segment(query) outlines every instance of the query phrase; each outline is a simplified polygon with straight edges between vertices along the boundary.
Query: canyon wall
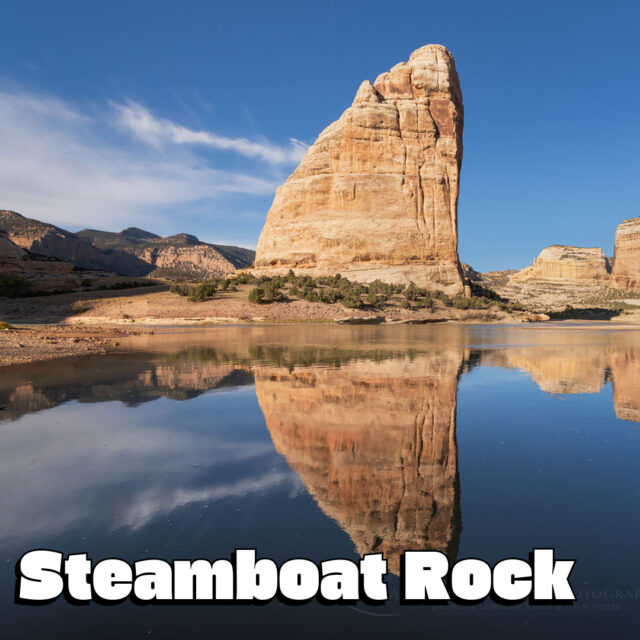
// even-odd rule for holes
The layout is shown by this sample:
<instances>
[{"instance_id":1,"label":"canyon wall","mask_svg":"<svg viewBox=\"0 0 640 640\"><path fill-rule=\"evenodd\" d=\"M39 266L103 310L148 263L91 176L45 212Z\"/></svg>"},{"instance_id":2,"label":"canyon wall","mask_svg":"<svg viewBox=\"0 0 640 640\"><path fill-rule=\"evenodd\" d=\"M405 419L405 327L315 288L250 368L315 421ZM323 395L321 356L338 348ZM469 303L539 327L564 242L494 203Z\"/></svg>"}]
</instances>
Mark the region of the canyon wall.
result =
<instances>
[{"instance_id":1,"label":"canyon wall","mask_svg":"<svg viewBox=\"0 0 640 640\"><path fill-rule=\"evenodd\" d=\"M625 289L640 289L640 217L626 220L618 226L615 238L615 246L612 282L614 286Z\"/></svg>"},{"instance_id":2,"label":"canyon wall","mask_svg":"<svg viewBox=\"0 0 640 640\"><path fill-rule=\"evenodd\" d=\"M462 151L463 108L461 92L453 58L445 47L429 45L416 50L409 58L378 77L373 86L368 80L362 83L351 106L320 134L290 178L278 189L258 243L255 263L259 273L282 273L289 269L314 275L332 275L338 272L352 279L368 282L378 278L390 282L414 282L419 286L442 289L451 294L462 293L464 286L457 251L457 209Z\"/></svg>"}]
</instances>

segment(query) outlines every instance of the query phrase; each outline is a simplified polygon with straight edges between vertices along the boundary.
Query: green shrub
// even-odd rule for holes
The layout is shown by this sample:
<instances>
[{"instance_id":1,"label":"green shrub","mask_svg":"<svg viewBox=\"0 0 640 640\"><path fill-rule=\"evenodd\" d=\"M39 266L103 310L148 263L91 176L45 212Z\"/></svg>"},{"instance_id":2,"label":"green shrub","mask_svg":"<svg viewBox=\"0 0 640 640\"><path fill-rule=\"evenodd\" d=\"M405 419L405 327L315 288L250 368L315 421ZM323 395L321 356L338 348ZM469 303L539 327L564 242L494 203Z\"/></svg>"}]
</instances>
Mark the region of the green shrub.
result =
<instances>
[{"instance_id":1,"label":"green shrub","mask_svg":"<svg viewBox=\"0 0 640 640\"><path fill-rule=\"evenodd\" d=\"M170 287L170 292L183 296L189 296L191 289L189 285L181 283L173 283Z\"/></svg>"},{"instance_id":2,"label":"green shrub","mask_svg":"<svg viewBox=\"0 0 640 640\"><path fill-rule=\"evenodd\" d=\"M342 298L342 294L339 290L326 288L327 289L321 289L318 293L319 298L321 302L329 304L335 303Z\"/></svg>"},{"instance_id":3,"label":"green shrub","mask_svg":"<svg viewBox=\"0 0 640 640\"><path fill-rule=\"evenodd\" d=\"M404 291L405 300L409 300L416 301L420 294L420 290L412 281Z\"/></svg>"},{"instance_id":4,"label":"green shrub","mask_svg":"<svg viewBox=\"0 0 640 640\"><path fill-rule=\"evenodd\" d=\"M29 296L34 294L34 291L30 282L25 278L16 274L8 273L0 273L0 297L7 297L12 298Z\"/></svg>"},{"instance_id":5,"label":"green shrub","mask_svg":"<svg viewBox=\"0 0 640 640\"><path fill-rule=\"evenodd\" d=\"M320 300L318 292L308 285L307 287L303 289L301 293L301 297L310 302L316 302Z\"/></svg>"},{"instance_id":6,"label":"green shrub","mask_svg":"<svg viewBox=\"0 0 640 640\"><path fill-rule=\"evenodd\" d=\"M342 303L345 307L349 308L358 309L362 308L363 304L360 296L352 290L343 295Z\"/></svg>"},{"instance_id":7,"label":"green shrub","mask_svg":"<svg viewBox=\"0 0 640 640\"><path fill-rule=\"evenodd\" d=\"M256 287L249 291L248 298L249 302L256 304L262 304L264 297L264 289Z\"/></svg>"},{"instance_id":8,"label":"green shrub","mask_svg":"<svg viewBox=\"0 0 640 640\"><path fill-rule=\"evenodd\" d=\"M217 288L217 280L208 280L190 289L189 296L189 301L202 302L214 296Z\"/></svg>"},{"instance_id":9,"label":"green shrub","mask_svg":"<svg viewBox=\"0 0 640 640\"><path fill-rule=\"evenodd\" d=\"M369 289L367 296L367 302L372 306L377 307L382 304L385 300L385 296L382 294L377 294L374 290Z\"/></svg>"},{"instance_id":10,"label":"green shrub","mask_svg":"<svg viewBox=\"0 0 640 640\"><path fill-rule=\"evenodd\" d=\"M274 302L283 300L285 298L279 288L284 284L283 278L277 277L265 282L261 288L263 292L263 302Z\"/></svg>"}]
</instances>

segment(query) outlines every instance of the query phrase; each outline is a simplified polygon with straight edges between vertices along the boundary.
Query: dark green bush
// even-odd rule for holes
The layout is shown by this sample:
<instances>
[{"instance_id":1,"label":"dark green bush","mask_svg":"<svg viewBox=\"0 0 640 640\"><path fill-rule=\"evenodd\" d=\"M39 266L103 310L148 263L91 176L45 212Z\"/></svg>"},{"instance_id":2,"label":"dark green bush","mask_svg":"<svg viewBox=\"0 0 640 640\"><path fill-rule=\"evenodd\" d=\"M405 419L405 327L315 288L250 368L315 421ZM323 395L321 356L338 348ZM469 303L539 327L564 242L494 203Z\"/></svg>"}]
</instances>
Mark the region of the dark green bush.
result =
<instances>
[{"instance_id":1,"label":"dark green bush","mask_svg":"<svg viewBox=\"0 0 640 640\"><path fill-rule=\"evenodd\" d=\"M214 296L217 288L217 280L208 280L192 288L189 294L189 300L196 302L202 302Z\"/></svg>"},{"instance_id":2,"label":"dark green bush","mask_svg":"<svg viewBox=\"0 0 640 640\"><path fill-rule=\"evenodd\" d=\"M249 291L248 298L249 302L256 304L262 304L264 300L264 289L256 287Z\"/></svg>"},{"instance_id":3,"label":"dark green bush","mask_svg":"<svg viewBox=\"0 0 640 640\"><path fill-rule=\"evenodd\" d=\"M6 273L0 273L0 297L7 297L12 298L29 296L34 294L34 291L30 282L25 278L16 274Z\"/></svg>"},{"instance_id":4,"label":"dark green bush","mask_svg":"<svg viewBox=\"0 0 640 640\"><path fill-rule=\"evenodd\" d=\"M173 283L170 287L170 292L183 296L189 296L191 290L191 286L183 283Z\"/></svg>"}]
</instances>

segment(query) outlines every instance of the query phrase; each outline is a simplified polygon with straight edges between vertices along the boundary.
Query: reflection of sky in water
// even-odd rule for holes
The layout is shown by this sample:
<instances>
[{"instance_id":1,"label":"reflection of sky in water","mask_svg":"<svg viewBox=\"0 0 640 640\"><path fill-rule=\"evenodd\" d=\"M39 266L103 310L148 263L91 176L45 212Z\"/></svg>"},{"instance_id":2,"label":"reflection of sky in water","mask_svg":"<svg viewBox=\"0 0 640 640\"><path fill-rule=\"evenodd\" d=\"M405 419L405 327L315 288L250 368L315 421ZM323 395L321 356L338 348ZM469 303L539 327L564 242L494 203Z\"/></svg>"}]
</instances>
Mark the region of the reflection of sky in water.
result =
<instances>
[{"instance_id":1,"label":"reflection of sky in water","mask_svg":"<svg viewBox=\"0 0 640 640\"><path fill-rule=\"evenodd\" d=\"M0 508L4 516L0 524L0 540L20 540L36 543L43 532L58 533L70 527L101 526L108 530L141 528L153 518L170 513L181 506L285 488L292 492L300 491L300 481L275 452L264 429L253 389L245 388L235 392L217 393L213 399L203 395L186 403L160 399L145 406L143 411L130 409L118 402L89 405L72 403L44 412L29 415L2 427L2 448L0 452L0 484L19 488L0 495Z\"/></svg>"},{"instance_id":2,"label":"reflection of sky in water","mask_svg":"<svg viewBox=\"0 0 640 640\"><path fill-rule=\"evenodd\" d=\"M504 634L526 637L632 637L640 617L640 579L636 576L640 489L637 473L640 443L635 396L636 347L612 351L604 344L594 350L505 348L482 353L456 348L438 356L387 354L376 362L363 358L315 368L264 363L256 374L260 405L244 357L237 385L227 362L222 389L219 375L204 362L181 357L177 366L164 361L154 371L137 356L123 356L97 373L94 364L83 387L83 361L74 364L75 395L45 388L51 403L17 411L18 419L0 422L0 559L3 563L0 610L11 637L209 637L217 633L242 637L271 630L282 637L363 634L371 637L416 634L444 637L498 637ZM415 429L419 422L427 436L453 424L456 437L441 468L428 461L420 470L435 473L430 492L449 465L457 465L459 479L454 487L461 516L458 557L480 557L492 562L507 556L525 556L533 546L555 546L558 556L578 559L572 582L581 599L576 607L498 607L489 601L479 607L398 607L398 581L389 575L392 599L385 607L324 607L315 603L290 609L275 601L266 607L138 607L133 605L72 607L62 600L48 607L13 606L14 563L25 550L38 547L89 553L91 557L226 558L235 547L257 547L259 554L281 561L291 557L355 557L354 545L366 539L367 513L354 512L353 488L379 481L388 448L407 444L396 429ZM411 458L403 454L405 491L411 491ZM54 367L49 375L38 373L40 384L56 382ZM138 383L144 380L144 390L125 380L128 366ZM363 439L349 440L349 426L362 430ZM18 382L28 391L29 375L26 369ZM324 464L333 470L326 479L320 473ZM142 392L149 402L130 401ZM309 444L304 433L319 438Z\"/></svg>"}]
</instances>

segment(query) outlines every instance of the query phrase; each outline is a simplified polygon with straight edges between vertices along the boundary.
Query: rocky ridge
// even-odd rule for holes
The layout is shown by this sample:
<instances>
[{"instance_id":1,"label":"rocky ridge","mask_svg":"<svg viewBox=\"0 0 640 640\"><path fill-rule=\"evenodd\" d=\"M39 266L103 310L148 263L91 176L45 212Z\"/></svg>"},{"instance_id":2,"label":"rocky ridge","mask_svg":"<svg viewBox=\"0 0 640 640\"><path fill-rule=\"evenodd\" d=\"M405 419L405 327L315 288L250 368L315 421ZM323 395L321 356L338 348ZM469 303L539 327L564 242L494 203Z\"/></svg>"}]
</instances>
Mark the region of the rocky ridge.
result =
<instances>
[{"instance_id":1,"label":"rocky ridge","mask_svg":"<svg viewBox=\"0 0 640 640\"><path fill-rule=\"evenodd\" d=\"M117 233L86 229L77 233L72 233L56 226L25 217L13 211L3 210L0 214L0 229L11 243L31 253L67 262L80 269L105 270L121 275L136 277L149 275L159 277L180 277L198 279L228 275L237 269L248 266L253 261L254 251L230 246L208 244L189 234L179 234L165 238L137 228L129 228Z\"/></svg>"}]
</instances>

